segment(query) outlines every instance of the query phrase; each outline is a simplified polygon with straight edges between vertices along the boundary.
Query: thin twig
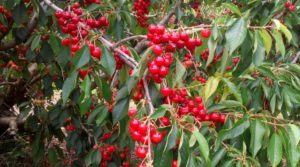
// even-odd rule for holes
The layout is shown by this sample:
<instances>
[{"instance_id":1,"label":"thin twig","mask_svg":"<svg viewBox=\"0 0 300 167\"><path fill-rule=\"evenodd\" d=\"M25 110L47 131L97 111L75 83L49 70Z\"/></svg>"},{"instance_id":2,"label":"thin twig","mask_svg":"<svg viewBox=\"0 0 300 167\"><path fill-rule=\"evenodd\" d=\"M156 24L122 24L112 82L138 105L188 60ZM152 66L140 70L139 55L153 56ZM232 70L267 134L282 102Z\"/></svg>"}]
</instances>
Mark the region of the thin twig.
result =
<instances>
[{"instance_id":1,"label":"thin twig","mask_svg":"<svg viewBox=\"0 0 300 167\"><path fill-rule=\"evenodd\" d=\"M131 40L138 39L145 39L148 37L144 35L137 35L135 36L131 36L123 39L115 43L112 47L114 48L119 46L123 43Z\"/></svg>"},{"instance_id":2,"label":"thin twig","mask_svg":"<svg viewBox=\"0 0 300 167\"><path fill-rule=\"evenodd\" d=\"M166 15L164 17L158 24L159 25L166 25L170 19L175 13L176 9L180 7L181 3L182 0L178 0L171 11Z\"/></svg>"},{"instance_id":3,"label":"thin twig","mask_svg":"<svg viewBox=\"0 0 300 167\"><path fill-rule=\"evenodd\" d=\"M292 61L290 62L293 64L295 64L299 58L300 56L300 52L299 50L296 54L296 55Z\"/></svg>"},{"instance_id":4,"label":"thin twig","mask_svg":"<svg viewBox=\"0 0 300 167\"><path fill-rule=\"evenodd\" d=\"M54 4L54 3L49 0L43 0L43 2L44 2L50 7L56 11L63 11L63 9L62 9Z\"/></svg>"},{"instance_id":5,"label":"thin twig","mask_svg":"<svg viewBox=\"0 0 300 167\"><path fill-rule=\"evenodd\" d=\"M118 53L119 53L119 57L129 66L132 68L135 68L138 64L134 59L130 57L125 53L119 49L117 48L113 48L113 44L108 40L102 37L100 37L99 40L105 45L110 48L114 51Z\"/></svg>"}]
</instances>

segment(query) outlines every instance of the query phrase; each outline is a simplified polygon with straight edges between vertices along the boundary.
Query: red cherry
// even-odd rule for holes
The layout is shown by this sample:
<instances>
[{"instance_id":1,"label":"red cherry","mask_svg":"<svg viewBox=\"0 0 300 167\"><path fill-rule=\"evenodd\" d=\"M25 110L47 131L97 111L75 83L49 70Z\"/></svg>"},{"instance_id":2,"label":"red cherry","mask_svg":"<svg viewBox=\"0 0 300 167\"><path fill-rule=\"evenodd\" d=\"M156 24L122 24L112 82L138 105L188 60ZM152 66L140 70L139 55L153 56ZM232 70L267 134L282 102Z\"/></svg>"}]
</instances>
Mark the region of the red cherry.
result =
<instances>
[{"instance_id":1,"label":"red cherry","mask_svg":"<svg viewBox=\"0 0 300 167\"><path fill-rule=\"evenodd\" d=\"M148 27L148 31L153 34L154 33L156 33L156 26L152 24L151 23Z\"/></svg>"},{"instance_id":2,"label":"red cherry","mask_svg":"<svg viewBox=\"0 0 300 167\"><path fill-rule=\"evenodd\" d=\"M165 27L161 25L158 25L156 28L156 33L160 35L164 34L165 30Z\"/></svg>"},{"instance_id":3,"label":"red cherry","mask_svg":"<svg viewBox=\"0 0 300 167\"><path fill-rule=\"evenodd\" d=\"M158 73L159 72L159 68L155 63L154 65L150 65L148 69L149 69L149 72L153 75Z\"/></svg>"},{"instance_id":4,"label":"red cherry","mask_svg":"<svg viewBox=\"0 0 300 167\"><path fill-rule=\"evenodd\" d=\"M197 46L201 46L203 42L201 39L195 39L195 45Z\"/></svg>"},{"instance_id":5,"label":"red cherry","mask_svg":"<svg viewBox=\"0 0 300 167\"><path fill-rule=\"evenodd\" d=\"M128 116L131 117L132 117L136 114L137 110L136 108L130 108L128 111Z\"/></svg>"},{"instance_id":6,"label":"red cherry","mask_svg":"<svg viewBox=\"0 0 300 167\"><path fill-rule=\"evenodd\" d=\"M222 124L224 124L226 119L226 115L225 114L221 114L219 117L219 122Z\"/></svg>"},{"instance_id":7,"label":"red cherry","mask_svg":"<svg viewBox=\"0 0 300 167\"><path fill-rule=\"evenodd\" d=\"M287 8L292 5L291 2L285 2L284 6Z\"/></svg>"},{"instance_id":8,"label":"red cherry","mask_svg":"<svg viewBox=\"0 0 300 167\"><path fill-rule=\"evenodd\" d=\"M172 94L172 90L168 87L165 87L161 88L161 93L164 97L169 96Z\"/></svg>"},{"instance_id":9,"label":"red cherry","mask_svg":"<svg viewBox=\"0 0 300 167\"><path fill-rule=\"evenodd\" d=\"M204 29L204 31L203 29L201 33L202 37L207 38L209 38L211 34L211 30L209 29Z\"/></svg>"},{"instance_id":10,"label":"red cherry","mask_svg":"<svg viewBox=\"0 0 300 167\"><path fill-rule=\"evenodd\" d=\"M86 75L88 74L88 70L81 70L81 68L79 71L79 75L82 80L84 80Z\"/></svg>"},{"instance_id":11,"label":"red cherry","mask_svg":"<svg viewBox=\"0 0 300 167\"><path fill-rule=\"evenodd\" d=\"M168 73L169 72L169 68L164 66L161 66L160 71L159 69L159 74L161 77L165 77Z\"/></svg>"},{"instance_id":12,"label":"red cherry","mask_svg":"<svg viewBox=\"0 0 300 167\"><path fill-rule=\"evenodd\" d=\"M147 134L147 130L148 128L146 124L141 123L138 128L138 132L142 135L146 135Z\"/></svg>"},{"instance_id":13,"label":"red cherry","mask_svg":"<svg viewBox=\"0 0 300 167\"><path fill-rule=\"evenodd\" d=\"M202 109L200 111L199 109L198 116L201 117L205 117L206 115L206 111ZM198 108L197 107L197 109L198 109Z\"/></svg>"},{"instance_id":14,"label":"red cherry","mask_svg":"<svg viewBox=\"0 0 300 167\"><path fill-rule=\"evenodd\" d=\"M160 56L156 57L154 61L155 61L155 62L158 66L162 66L164 63L164 58Z\"/></svg>"},{"instance_id":15,"label":"red cherry","mask_svg":"<svg viewBox=\"0 0 300 167\"><path fill-rule=\"evenodd\" d=\"M167 126L171 125L171 123L169 119L170 118L164 117L162 117L159 119L161 124L165 126Z\"/></svg>"},{"instance_id":16,"label":"red cherry","mask_svg":"<svg viewBox=\"0 0 300 167\"><path fill-rule=\"evenodd\" d=\"M170 39L171 41L175 43L180 39L178 38L180 38L178 33L174 32L172 34L171 32Z\"/></svg>"},{"instance_id":17,"label":"red cherry","mask_svg":"<svg viewBox=\"0 0 300 167\"><path fill-rule=\"evenodd\" d=\"M177 167L178 163L177 165L177 160L173 160L172 163L172 167Z\"/></svg>"},{"instance_id":18,"label":"red cherry","mask_svg":"<svg viewBox=\"0 0 300 167\"><path fill-rule=\"evenodd\" d=\"M189 39L189 35L185 32L181 32L180 35L180 40L185 41L187 41Z\"/></svg>"},{"instance_id":19,"label":"red cherry","mask_svg":"<svg viewBox=\"0 0 300 167\"><path fill-rule=\"evenodd\" d=\"M145 167L147 166L143 163L142 163L137 166L138 167Z\"/></svg>"},{"instance_id":20,"label":"red cherry","mask_svg":"<svg viewBox=\"0 0 300 167\"><path fill-rule=\"evenodd\" d=\"M290 5L288 8L289 11L295 11L295 9L296 9L294 5Z\"/></svg>"},{"instance_id":21,"label":"red cherry","mask_svg":"<svg viewBox=\"0 0 300 167\"><path fill-rule=\"evenodd\" d=\"M153 134L152 134L150 138L152 143L157 144L161 142L163 138L163 135L161 133L157 132Z\"/></svg>"},{"instance_id":22,"label":"red cherry","mask_svg":"<svg viewBox=\"0 0 300 167\"><path fill-rule=\"evenodd\" d=\"M101 58L101 49L99 47L95 47L95 49L91 51L91 53L92 57L99 59Z\"/></svg>"},{"instance_id":23,"label":"red cherry","mask_svg":"<svg viewBox=\"0 0 300 167\"><path fill-rule=\"evenodd\" d=\"M136 156L140 158L140 159L144 159L146 157L147 153L147 149L143 147L138 147L135 152Z\"/></svg>"},{"instance_id":24,"label":"red cherry","mask_svg":"<svg viewBox=\"0 0 300 167\"><path fill-rule=\"evenodd\" d=\"M215 122L219 120L219 114L217 112L214 112L210 113L209 117L210 115L210 120Z\"/></svg>"},{"instance_id":25,"label":"red cherry","mask_svg":"<svg viewBox=\"0 0 300 167\"><path fill-rule=\"evenodd\" d=\"M130 126L129 124L130 128L131 128L135 130L138 130L139 124L140 126L140 121L138 119L134 118L130 121Z\"/></svg>"},{"instance_id":26,"label":"red cherry","mask_svg":"<svg viewBox=\"0 0 300 167\"><path fill-rule=\"evenodd\" d=\"M140 141L142 137L142 135L137 131L135 131L132 133L131 134L132 139L136 141Z\"/></svg>"},{"instance_id":27,"label":"red cherry","mask_svg":"<svg viewBox=\"0 0 300 167\"><path fill-rule=\"evenodd\" d=\"M169 34L165 33L161 36L161 42L163 43L167 43L169 40Z\"/></svg>"},{"instance_id":28,"label":"red cherry","mask_svg":"<svg viewBox=\"0 0 300 167\"><path fill-rule=\"evenodd\" d=\"M198 103L202 103L202 98L200 96L196 96L194 99L194 101L196 101Z\"/></svg>"},{"instance_id":29,"label":"red cherry","mask_svg":"<svg viewBox=\"0 0 300 167\"><path fill-rule=\"evenodd\" d=\"M66 38L62 40L62 45L66 46L69 45L70 45L70 39L68 38Z\"/></svg>"},{"instance_id":30,"label":"red cherry","mask_svg":"<svg viewBox=\"0 0 300 167\"><path fill-rule=\"evenodd\" d=\"M161 46L159 45L154 45L152 49L152 50L155 54L159 56L160 55L162 54L163 50Z\"/></svg>"}]
</instances>

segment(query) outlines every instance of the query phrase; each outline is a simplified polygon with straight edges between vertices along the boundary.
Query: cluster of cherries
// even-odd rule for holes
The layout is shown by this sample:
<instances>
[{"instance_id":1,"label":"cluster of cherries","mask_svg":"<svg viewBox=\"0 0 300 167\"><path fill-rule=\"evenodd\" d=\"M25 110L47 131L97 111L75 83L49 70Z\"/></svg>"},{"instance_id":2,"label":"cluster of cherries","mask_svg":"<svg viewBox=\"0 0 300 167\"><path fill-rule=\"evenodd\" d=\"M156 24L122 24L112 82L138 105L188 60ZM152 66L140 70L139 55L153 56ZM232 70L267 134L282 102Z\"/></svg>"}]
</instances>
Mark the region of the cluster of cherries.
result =
<instances>
[{"instance_id":1,"label":"cluster of cherries","mask_svg":"<svg viewBox=\"0 0 300 167\"><path fill-rule=\"evenodd\" d=\"M21 44L22 45L16 45L15 47L16 51L20 57L24 57L27 51L30 47L29 45L25 45Z\"/></svg>"},{"instance_id":2,"label":"cluster of cherries","mask_svg":"<svg viewBox=\"0 0 300 167\"><path fill-rule=\"evenodd\" d=\"M106 167L108 166L108 162L112 159L112 157L116 150L114 145L108 145L100 147L101 157L102 157L101 160L100 167ZM96 146L98 145L94 146L94 149L100 149Z\"/></svg>"},{"instance_id":3,"label":"cluster of cherries","mask_svg":"<svg viewBox=\"0 0 300 167\"><path fill-rule=\"evenodd\" d=\"M285 2L284 6L290 11L295 11L296 10L295 6L290 2L289 1Z\"/></svg>"},{"instance_id":4,"label":"cluster of cherries","mask_svg":"<svg viewBox=\"0 0 300 167\"><path fill-rule=\"evenodd\" d=\"M77 3L72 4L71 11L57 11L55 14L58 23L63 33L70 34L71 36L70 38L66 38L62 40L62 45L68 46L71 45L72 56L74 56L77 50L79 50L82 46L81 42L80 44L81 39L82 39L86 38L89 34L89 30L93 28L97 28L106 27L109 25L109 21L106 17L102 16L96 20L91 18L85 19L80 17L81 14L82 16L82 10L79 3L75 2ZM89 41L85 41L90 47L90 51L92 56L98 59L100 59L101 55L101 49L90 42Z\"/></svg>"},{"instance_id":5,"label":"cluster of cherries","mask_svg":"<svg viewBox=\"0 0 300 167\"><path fill-rule=\"evenodd\" d=\"M144 95L144 91L143 80L140 80L137 84L137 85L132 94L132 99L137 102L138 102L142 99Z\"/></svg>"},{"instance_id":6,"label":"cluster of cherries","mask_svg":"<svg viewBox=\"0 0 300 167\"><path fill-rule=\"evenodd\" d=\"M119 57L119 53L115 52L114 51L114 56L116 63L116 69L121 69L122 68L124 64L123 60ZM127 48L127 47L122 46L121 45L120 50L126 54L126 55L130 56L130 53L128 49Z\"/></svg>"},{"instance_id":7,"label":"cluster of cherries","mask_svg":"<svg viewBox=\"0 0 300 167\"><path fill-rule=\"evenodd\" d=\"M148 9L151 4L151 1L149 0L135 0L133 6L133 10L136 14L137 20L138 22L141 27L146 27L147 25L148 16L147 16L149 12L149 10Z\"/></svg>"},{"instance_id":8,"label":"cluster of cherries","mask_svg":"<svg viewBox=\"0 0 300 167\"><path fill-rule=\"evenodd\" d=\"M84 3L87 4L93 4L93 3L97 4L101 4L101 1L99 0L85 0Z\"/></svg>"},{"instance_id":9,"label":"cluster of cherries","mask_svg":"<svg viewBox=\"0 0 300 167\"><path fill-rule=\"evenodd\" d=\"M199 74L195 74L197 75L193 76L193 78L191 79L196 80L202 83L203 84L205 84L207 81L207 79Z\"/></svg>"},{"instance_id":10,"label":"cluster of cherries","mask_svg":"<svg viewBox=\"0 0 300 167\"><path fill-rule=\"evenodd\" d=\"M4 7L5 6L0 5L0 13L6 18L7 22L11 22L13 21L11 12ZM5 33L9 30L7 26L1 23L0 24L0 31L1 33Z\"/></svg>"},{"instance_id":11,"label":"cluster of cherries","mask_svg":"<svg viewBox=\"0 0 300 167\"><path fill-rule=\"evenodd\" d=\"M173 102L174 103L178 104L179 108L177 110L177 114L180 116L191 114L196 120L200 122L207 121L212 121L215 125L218 121L219 122L223 124L225 121L225 115L215 112L208 114L207 113L205 107L205 106L202 102L202 98L198 96L193 98L188 97L188 93L186 89L182 88L183 89L172 89L168 87L164 87L161 89L161 93L165 98L165 103L169 104Z\"/></svg>"},{"instance_id":12,"label":"cluster of cherries","mask_svg":"<svg viewBox=\"0 0 300 167\"><path fill-rule=\"evenodd\" d=\"M147 37L150 42L149 45L152 46L152 51L157 57L153 60L149 62L148 67L149 72L156 83L161 83L162 79L166 77L169 71L169 67L173 61L173 52L177 49L181 49L185 47L192 53L194 53L195 48L202 45L202 39L194 39L190 38L186 32L176 33L178 32L172 32L170 33L166 32L165 27L160 25L148 25L148 32ZM210 30L206 29L202 31L202 37L207 38L210 36ZM192 65L192 61L188 61L188 66ZM164 51L166 54L162 55ZM187 58L188 60L191 56Z\"/></svg>"},{"instance_id":13,"label":"cluster of cherries","mask_svg":"<svg viewBox=\"0 0 300 167\"><path fill-rule=\"evenodd\" d=\"M148 140L147 136L148 128L147 124L144 123L135 118L132 118L129 125L129 131L133 140L140 142L142 144L148 144ZM156 131L155 127L153 126L151 126L150 129L150 139L153 144L157 144L161 142L162 141L164 137L164 133ZM142 157L138 156L142 159L144 158Z\"/></svg>"}]
</instances>

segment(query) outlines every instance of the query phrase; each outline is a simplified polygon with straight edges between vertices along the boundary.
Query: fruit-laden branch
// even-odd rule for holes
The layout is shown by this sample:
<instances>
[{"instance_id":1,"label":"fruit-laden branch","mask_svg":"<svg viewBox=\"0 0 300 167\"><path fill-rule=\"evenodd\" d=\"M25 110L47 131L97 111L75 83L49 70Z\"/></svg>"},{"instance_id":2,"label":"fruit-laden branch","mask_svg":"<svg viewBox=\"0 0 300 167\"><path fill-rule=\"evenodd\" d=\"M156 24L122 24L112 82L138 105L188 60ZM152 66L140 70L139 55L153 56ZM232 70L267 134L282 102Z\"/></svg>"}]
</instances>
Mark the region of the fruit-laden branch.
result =
<instances>
[{"instance_id":1,"label":"fruit-laden branch","mask_svg":"<svg viewBox=\"0 0 300 167\"><path fill-rule=\"evenodd\" d=\"M119 57L129 66L132 68L135 68L136 67L138 63L132 58L127 55L127 54L120 50L120 49L112 47L115 45L113 43L103 37L100 37L99 40L105 45L110 48L114 51L118 53L119 53ZM64 10L60 8L53 3L49 0L43 0L47 5L56 11L62 11Z\"/></svg>"},{"instance_id":2,"label":"fruit-laden branch","mask_svg":"<svg viewBox=\"0 0 300 167\"><path fill-rule=\"evenodd\" d=\"M38 15L35 12L34 14L29 22L27 26L27 31L24 36L28 36L33 31L37 24L37 23L36 19ZM4 51L14 47L18 44L17 43L15 39L14 39L11 41L0 45L0 51Z\"/></svg>"},{"instance_id":3,"label":"fruit-laden branch","mask_svg":"<svg viewBox=\"0 0 300 167\"><path fill-rule=\"evenodd\" d=\"M166 15L163 18L158 24L159 25L166 25L170 19L175 13L176 9L180 7L181 3L182 0L178 0L171 11ZM140 53L146 49L148 45L149 41L147 39L143 39L145 40L140 41L135 47L134 49L138 52L136 53Z\"/></svg>"}]
</instances>

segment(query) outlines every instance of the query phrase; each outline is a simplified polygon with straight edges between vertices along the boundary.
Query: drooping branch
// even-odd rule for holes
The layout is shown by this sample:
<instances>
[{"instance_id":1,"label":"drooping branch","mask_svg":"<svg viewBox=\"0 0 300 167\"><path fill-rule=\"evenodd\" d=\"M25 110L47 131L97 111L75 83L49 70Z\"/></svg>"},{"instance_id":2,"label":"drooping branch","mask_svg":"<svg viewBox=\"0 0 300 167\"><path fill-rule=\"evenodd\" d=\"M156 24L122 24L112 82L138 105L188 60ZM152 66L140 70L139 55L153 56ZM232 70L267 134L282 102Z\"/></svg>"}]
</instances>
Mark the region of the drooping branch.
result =
<instances>
[{"instance_id":1,"label":"drooping branch","mask_svg":"<svg viewBox=\"0 0 300 167\"><path fill-rule=\"evenodd\" d=\"M135 68L138 64L134 59L130 57L125 53L119 49L117 48L112 47L114 46L111 42L106 39L102 37L100 37L99 40L105 45L110 48L114 51L118 53L119 53L119 57L129 66L132 68Z\"/></svg>"},{"instance_id":2,"label":"drooping branch","mask_svg":"<svg viewBox=\"0 0 300 167\"><path fill-rule=\"evenodd\" d=\"M137 35L135 36L131 36L123 39L114 44L113 47L114 48L119 46L125 42L132 40L139 39L145 39L148 37L144 35Z\"/></svg>"},{"instance_id":3,"label":"drooping branch","mask_svg":"<svg viewBox=\"0 0 300 167\"><path fill-rule=\"evenodd\" d=\"M29 22L27 26L27 31L24 35L24 36L28 36L33 31L37 24L37 20L36 20L38 15L35 12L34 14ZM7 50L16 46L17 44L17 43L16 39L14 39L11 41L0 45L0 51L2 51Z\"/></svg>"}]
</instances>

